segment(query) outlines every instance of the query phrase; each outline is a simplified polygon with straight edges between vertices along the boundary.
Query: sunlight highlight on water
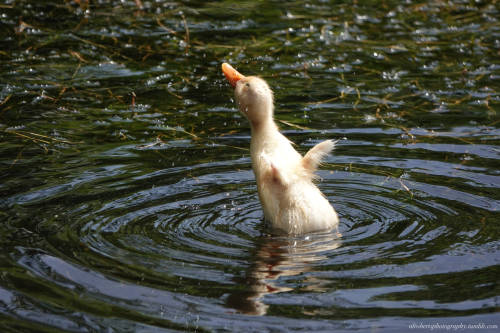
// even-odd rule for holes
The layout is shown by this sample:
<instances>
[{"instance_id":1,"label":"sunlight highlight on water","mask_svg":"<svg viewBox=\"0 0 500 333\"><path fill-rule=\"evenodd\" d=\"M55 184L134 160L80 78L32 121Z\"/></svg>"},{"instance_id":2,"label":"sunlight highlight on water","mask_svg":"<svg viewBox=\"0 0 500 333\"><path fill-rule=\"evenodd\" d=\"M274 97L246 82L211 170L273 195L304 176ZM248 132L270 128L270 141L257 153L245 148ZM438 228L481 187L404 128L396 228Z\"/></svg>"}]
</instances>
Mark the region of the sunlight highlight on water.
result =
<instances>
[{"instance_id":1,"label":"sunlight highlight on water","mask_svg":"<svg viewBox=\"0 0 500 333\"><path fill-rule=\"evenodd\" d=\"M0 328L5 331L144 332L183 331L404 331L422 323L498 325L500 171L498 28L499 11L495 3L462 1L421 3L390 1L374 5L295 1L284 6L271 2L172 2L144 1L95 2L7 2L0 7L4 30L0 31L0 161L1 273L0 286ZM340 215L339 231L292 237L276 235L265 225L249 157L250 127L235 109L231 90L219 70L221 61L231 62L245 73L261 75L275 91L277 124L302 154L323 139L341 139L321 169L319 186Z\"/></svg>"}]
</instances>

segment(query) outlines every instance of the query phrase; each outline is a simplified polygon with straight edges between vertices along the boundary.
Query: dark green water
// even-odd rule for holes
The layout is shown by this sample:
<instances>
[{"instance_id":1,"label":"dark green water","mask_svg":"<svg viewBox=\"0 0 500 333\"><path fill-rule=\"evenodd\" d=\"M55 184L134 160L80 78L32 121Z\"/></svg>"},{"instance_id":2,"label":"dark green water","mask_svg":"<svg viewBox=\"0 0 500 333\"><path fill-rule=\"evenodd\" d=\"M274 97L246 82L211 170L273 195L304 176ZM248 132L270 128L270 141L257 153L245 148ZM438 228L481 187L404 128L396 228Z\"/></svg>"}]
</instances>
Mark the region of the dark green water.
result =
<instances>
[{"instance_id":1,"label":"dark green water","mask_svg":"<svg viewBox=\"0 0 500 333\"><path fill-rule=\"evenodd\" d=\"M0 332L163 332L180 330L261 332L302 331L406 331L417 324L485 325L481 332L500 324L500 45L500 10L497 1L372 1L344 2L184 1L18 1L3 0L0 11ZM294 238L272 236L264 223L249 159L249 126L235 109L230 88L219 69L225 60L243 73L263 76L275 91L278 120L282 129L302 153L323 139L342 139L321 170L319 186L341 216L341 239L330 233Z\"/></svg>"}]
</instances>

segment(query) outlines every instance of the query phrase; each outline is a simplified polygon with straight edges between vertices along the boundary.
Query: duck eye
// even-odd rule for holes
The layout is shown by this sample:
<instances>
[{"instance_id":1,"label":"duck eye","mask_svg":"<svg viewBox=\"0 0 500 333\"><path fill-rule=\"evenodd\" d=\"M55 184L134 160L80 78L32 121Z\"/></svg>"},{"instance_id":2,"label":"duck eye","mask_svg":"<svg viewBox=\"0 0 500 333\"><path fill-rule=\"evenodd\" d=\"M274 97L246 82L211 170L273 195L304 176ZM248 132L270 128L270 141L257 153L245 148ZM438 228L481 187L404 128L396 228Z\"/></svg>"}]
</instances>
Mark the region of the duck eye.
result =
<instances>
[{"instance_id":1,"label":"duck eye","mask_svg":"<svg viewBox=\"0 0 500 333\"><path fill-rule=\"evenodd\" d=\"M248 82L246 83L245 84L246 87L250 87L250 85Z\"/></svg>"}]
</instances>

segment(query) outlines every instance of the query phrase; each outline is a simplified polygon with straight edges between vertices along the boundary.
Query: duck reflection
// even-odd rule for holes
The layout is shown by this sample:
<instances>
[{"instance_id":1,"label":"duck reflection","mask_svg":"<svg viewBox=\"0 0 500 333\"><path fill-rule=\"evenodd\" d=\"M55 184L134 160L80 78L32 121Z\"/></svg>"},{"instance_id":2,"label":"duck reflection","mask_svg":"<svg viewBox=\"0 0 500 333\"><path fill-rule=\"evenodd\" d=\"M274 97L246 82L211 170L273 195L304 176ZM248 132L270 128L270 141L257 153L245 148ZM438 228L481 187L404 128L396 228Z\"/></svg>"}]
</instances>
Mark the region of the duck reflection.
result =
<instances>
[{"instance_id":1,"label":"duck reflection","mask_svg":"<svg viewBox=\"0 0 500 333\"><path fill-rule=\"evenodd\" d=\"M267 314L268 306L262 300L265 295L270 294L290 291L294 288L279 285L278 278L297 276L305 272L314 271L314 263L327 259L329 253L341 245L340 233L329 232L313 234L296 238L288 237L267 236L260 239L253 256L253 260L244 277L236 277L232 280L245 288L229 295L226 302L227 306L245 314L256 315L263 315ZM301 288L312 291L319 291L323 289L323 281L312 277L306 277L301 283Z\"/></svg>"}]
</instances>

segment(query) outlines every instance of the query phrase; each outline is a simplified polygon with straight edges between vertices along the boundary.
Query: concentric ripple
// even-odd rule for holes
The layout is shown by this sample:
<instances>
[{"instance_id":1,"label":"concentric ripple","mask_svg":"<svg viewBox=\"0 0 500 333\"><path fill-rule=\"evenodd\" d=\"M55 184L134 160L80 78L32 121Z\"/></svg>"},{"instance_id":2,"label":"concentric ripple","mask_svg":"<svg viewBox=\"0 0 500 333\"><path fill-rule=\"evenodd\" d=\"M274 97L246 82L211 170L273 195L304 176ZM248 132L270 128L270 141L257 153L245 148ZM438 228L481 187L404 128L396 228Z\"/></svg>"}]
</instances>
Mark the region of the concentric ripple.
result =
<instances>
[{"instance_id":1,"label":"concentric ripple","mask_svg":"<svg viewBox=\"0 0 500 333\"><path fill-rule=\"evenodd\" d=\"M341 215L339 231L295 237L274 236L264 222L248 157L238 160L223 160L191 166L189 178L184 167L175 167L134 176L126 186L116 175L126 172L126 164L107 167L113 180L104 182L98 177L70 179L67 184L78 182L81 187L92 187L103 196L87 201L84 193L74 194L70 215L78 216L72 220L56 223L61 227L46 238L50 251L18 246L12 259L35 278L28 282L49 284L56 294L78 293L82 302L95 304L88 319L95 328L102 324L101 307L132 320L129 324L139 329L144 321L175 329L205 327L224 329L245 328L249 319L246 315L269 315L251 324L254 329L271 329L281 324L282 316L287 317L286 328L304 327L293 319L298 315L308 320L311 328L340 328L335 321L317 323L316 318L341 319L351 310L369 318L371 309L376 307L381 316L401 316L408 308L423 316L430 312L439 316L460 315L497 305L496 297L487 297L471 302L466 299L451 299L447 291L456 287L455 279L477 273L489 277L476 287L479 292L494 283L494 276L482 271L491 270L499 260L496 250L498 242L494 240L475 242L485 231L473 222L467 229L453 222L471 210L466 198L456 204L448 195L432 196L434 185L415 181L408 175L404 179L370 173L371 168L361 165L338 168L328 162L320 174L322 179L319 186ZM52 188L41 188L22 194L24 205L30 206L39 203L37 192L45 193L44 201L51 202L61 197L68 187L62 184ZM81 319L66 316L53 318L68 328L82 324ZM343 147L341 142L336 153L327 162L343 160ZM437 284L444 286L429 299L425 291ZM388 162L367 160L368 164L387 167ZM41 229L48 218L57 219L49 214L36 224ZM360 279L364 281L362 288L348 287ZM366 322L358 319L356 328L366 328ZM132 147L129 156L134 159L136 148ZM496 201L484 198L494 208ZM73 309L82 306L65 304ZM27 319L38 321L26 314Z\"/></svg>"},{"instance_id":2,"label":"concentric ripple","mask_svg":"<svg viewBox=\"0 0 500 333\"><path fill-rule=\"evenodd\" d=\"M36 2L27 0L1 3L0 80L0 332L169 332L173 331L264 332L406 331L422 324L484 324L485 332L498 326L500 259L500 161L498 31L500 12L493 1L415 1L355 2L295 1L279 7L276 2L254 1L227 2L101 1ZM319 172L318 185L340 215L339 230L291 237L276 234L265 223L251 166L249 123L236 111L231 89L220 71L220 62L228 62L246 74L263 76L275 92L276 123L302 154L326 138L340 141Z\"/></svg>"}]
</instances>

